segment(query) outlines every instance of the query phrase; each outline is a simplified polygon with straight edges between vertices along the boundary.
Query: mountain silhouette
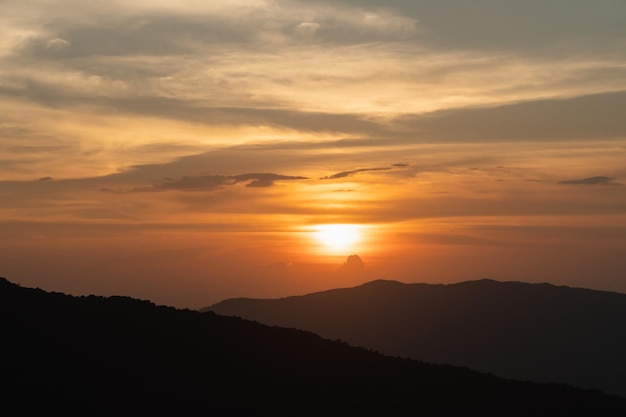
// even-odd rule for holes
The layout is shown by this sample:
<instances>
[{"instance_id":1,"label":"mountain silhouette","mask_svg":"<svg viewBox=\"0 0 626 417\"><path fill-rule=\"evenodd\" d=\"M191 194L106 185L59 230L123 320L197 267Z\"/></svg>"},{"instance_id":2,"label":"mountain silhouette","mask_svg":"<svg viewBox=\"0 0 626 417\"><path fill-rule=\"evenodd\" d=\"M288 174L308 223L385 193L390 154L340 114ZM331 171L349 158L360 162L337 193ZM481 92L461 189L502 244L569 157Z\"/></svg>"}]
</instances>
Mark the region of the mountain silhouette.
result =
<instances>
[{"instance_id":1,"label":"mountain silhouette","mask_svg":"<svg viewBox=\"0 0 626 417\"><path fill-rule=\"evenodd\" d=\"M432 416L453 414L527 416L569 415L576 416L626 414L626 399L563 385L512 381L458 367L428 364L413 360L389 357L361 348L350 347L344 342L326 340L309 332L268 326L242 319L156 305L150 302L126 297L73 296L18 286L0 278L0 308L3 340L0 346L0 363L2 407L15 415L49 414L102 416L173 415L210 415L229 416L266 415L351 415L362 413L379 415L410 414Z\"/></svg>"},{"instance_id":2,"label":"mountain silhouette","mask_svg":"<svg viewBox=\"0 0 626 417\"><path fill-rule=\"evenodd\" d=\"M390 355L411 358L433 363L444 363L462 366L504 377L531 381L564 383L626 397L626 294L543 284L481 280L444 285L406 284L394 281L376 280L359 286L273 300L237 299L225 300L206 309L225 315L238 316L267 324L308 330L327 338L338 339Z\"/></svg>"}]
</instances>

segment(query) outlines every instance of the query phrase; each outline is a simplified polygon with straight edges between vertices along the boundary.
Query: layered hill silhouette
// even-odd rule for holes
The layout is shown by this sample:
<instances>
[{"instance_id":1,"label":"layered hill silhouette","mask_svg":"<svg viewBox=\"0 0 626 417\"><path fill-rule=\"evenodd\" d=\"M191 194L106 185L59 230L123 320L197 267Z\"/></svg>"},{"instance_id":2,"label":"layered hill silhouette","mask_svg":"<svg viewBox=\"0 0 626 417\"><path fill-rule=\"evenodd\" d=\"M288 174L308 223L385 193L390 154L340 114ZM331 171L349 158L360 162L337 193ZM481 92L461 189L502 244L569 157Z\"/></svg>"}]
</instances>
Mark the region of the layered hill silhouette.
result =
<instances>
[{"instance_id":1,"label":"layered hill silhouette","mask_svg":"<svg viewBox=\"0 0 626 417\"><path fill-rule=\"evenodd\" d=\"M445 285L407 284L394 281L378 280L357 287L339 289L280 299L232 299L221 302L206 309L225 315L237 316L268 324L308 330L327 338L338 339L390 355L417 359L428 362L453 364L513 379L564 383L626 397L626 294L542 284L480 280Z\"/></svg>"},{"instance_id":2,"label":"layered hill silhouette","mask_svg":"<svg viewBox=\"0 0 626 417\"><path fill-rule=\"evenodd\" d=\"M0 390L3 410L12 415L55 414L100 416L151 415L353 415L360 413L379 415L411 414L428 416L453 414L526 416L563 415L625 415L626 400L593 390L584 390L562 385L527 383L507 380L457 367L427 364L413 360L388 357L365 349L351 347L342 342L326 340L309 332L268 326L241 319L155 305L151 302L122 297L77 297L18 286L0 278L0 307L3 340L0 344Z\"/></svg>"}]
</instances>

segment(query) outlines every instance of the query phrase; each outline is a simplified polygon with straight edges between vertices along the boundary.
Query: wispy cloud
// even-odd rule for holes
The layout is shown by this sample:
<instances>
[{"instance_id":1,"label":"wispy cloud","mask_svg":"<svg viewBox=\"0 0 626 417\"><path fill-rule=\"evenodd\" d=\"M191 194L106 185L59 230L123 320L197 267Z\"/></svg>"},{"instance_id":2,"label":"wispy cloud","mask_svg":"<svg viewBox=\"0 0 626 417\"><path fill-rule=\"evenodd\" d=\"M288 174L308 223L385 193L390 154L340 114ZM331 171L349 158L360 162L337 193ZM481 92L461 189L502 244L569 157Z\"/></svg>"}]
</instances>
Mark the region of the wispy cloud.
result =
<instances>
[{"instance_id":1,"label":"wispy cloud","mask_svg":"<svg viewBox=\"0 0 626 417\"><path fill-rule=\"evenodd\" d=\"M356 174L361 173L368 172L387 171L409 167L409 164L403 163L397 163L390 166L386 167L361 168L339 172L331 175L322 177L321 180L336 179L350 177Z\"/></svg>"},{"instance_id":2,"label":"wispy cloud","mask_svg":"<svg viewBox=\"0 0 626 417\"><path fill-rule=\"evenodd\" d=\"M337 173L324 177L320 178L323 179L332 179L345 178L354 175L358 173L366 172L385 171L392 169L388 167L380 167L378 168L365 168L357 169L346 171L344 171Z\"/></svg>"},{"instance_id":3,"label":"wispy cloud","mask_svg":"<svg viewBox=\"0 0 626 417\"><path fill-rule=\"evenodd\" d=\"M595 176L590 178L579 179L560 181L559 184L574 185L584 185L593 186L600 185L619 186L624 185L615 181L615 178L604 176Z\"/></svg>"},{"instance_id":4,"label":"wispy cloud","mask_svg":"<svg viewBox=\"0 0 626 417\"><path fill-rule=\"evenodd\" d=\"M163 191L173 190L184 191L206 191L215 189L222 186L227 186L242 183L246 183L245 187L258 188L271 187L278 181L306 180L308 177L298 176L290 176L271 173L248 173L233 176L219 175L187 176L177 179L166 179L151 186L134 188L129 192L140 192ZM110 188L103 188L102 191L111 192L121 192Z\"/></svg>"}]
</instances>

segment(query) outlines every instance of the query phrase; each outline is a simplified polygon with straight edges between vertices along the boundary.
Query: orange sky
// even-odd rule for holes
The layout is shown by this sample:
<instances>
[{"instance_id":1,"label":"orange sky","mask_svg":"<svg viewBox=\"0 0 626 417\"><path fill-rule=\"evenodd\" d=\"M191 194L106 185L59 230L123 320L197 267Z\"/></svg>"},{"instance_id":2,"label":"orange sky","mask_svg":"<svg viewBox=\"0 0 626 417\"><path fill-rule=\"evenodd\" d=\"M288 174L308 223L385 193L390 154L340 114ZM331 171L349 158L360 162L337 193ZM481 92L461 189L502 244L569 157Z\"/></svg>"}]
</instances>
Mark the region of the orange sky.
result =
<instances>
[{"instance_id":1,"label":"orange sky","mask_svg":"<svg viewBox=\"0 0 626 417\"><path fill-rule=\"evenodd\" d=\"M9 0L0 5L0 276L25 285L78 294L122 294L180 307L199 308L230 296L277 297L361 283L376 278L435 283L484 278L544 282L626 292L626 61L626 3L606 0L507 4L493 0L466 1L272 1L268 0L104 2ZM349 245L331 248L315 237L321 225L354 224L360 235ZM358 254L365 263L365 272L349 272L342 266L350 254Z\"/></svg>"}]
</instances>

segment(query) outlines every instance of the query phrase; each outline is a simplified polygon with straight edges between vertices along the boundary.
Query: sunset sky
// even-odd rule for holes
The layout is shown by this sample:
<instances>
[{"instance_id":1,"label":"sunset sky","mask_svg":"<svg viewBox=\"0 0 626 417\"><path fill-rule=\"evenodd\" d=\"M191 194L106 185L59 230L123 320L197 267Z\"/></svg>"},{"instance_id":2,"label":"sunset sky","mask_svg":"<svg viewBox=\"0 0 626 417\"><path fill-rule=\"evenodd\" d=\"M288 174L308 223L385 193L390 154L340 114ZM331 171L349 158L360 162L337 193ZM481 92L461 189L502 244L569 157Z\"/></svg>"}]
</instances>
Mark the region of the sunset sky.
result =
<instances>
[{"instance_id":1,"label":"sunset sky","mask_svg":"<svg viewBox=\"0 0 626 417\"><path fill-rule=\"evenodd\" d=\"M177 307L199 308L229 297L278 297L353 285L378 278L412 282L446 283L485 278L539 282L626 292L626 1L622 0L387 0L300 1L264 0L88 0L0 0L0 276L23 285L75 294L127 295ZM352 270L343 264L352 253L361 256L366 271Z\"/></svg>"}]
</instances>

